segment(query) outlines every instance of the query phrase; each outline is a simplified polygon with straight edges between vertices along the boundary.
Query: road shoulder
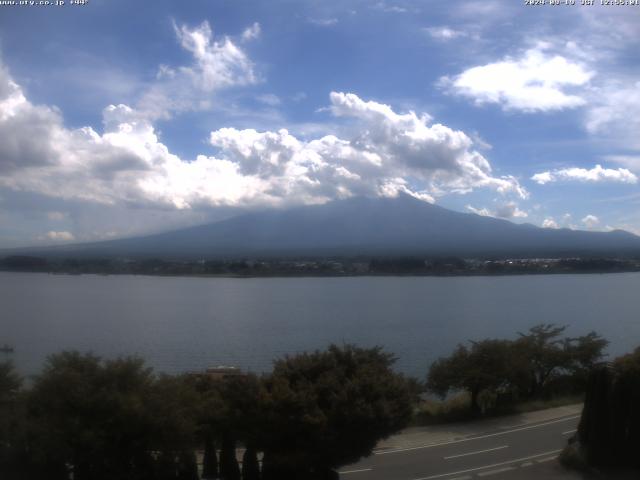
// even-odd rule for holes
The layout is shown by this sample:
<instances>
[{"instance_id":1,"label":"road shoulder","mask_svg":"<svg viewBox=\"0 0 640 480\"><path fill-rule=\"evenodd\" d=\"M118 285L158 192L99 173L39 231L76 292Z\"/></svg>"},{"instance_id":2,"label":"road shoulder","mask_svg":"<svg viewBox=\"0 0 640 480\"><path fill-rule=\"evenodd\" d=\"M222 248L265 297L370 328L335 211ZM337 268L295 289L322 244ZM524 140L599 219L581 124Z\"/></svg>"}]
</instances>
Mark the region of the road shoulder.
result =
<instances>
[{"instance_id":1,"label":"road shoulder","mask_svg":"<svg viewBox=\"0 0 640 480\"><path fill-rule=\"evenodd\" d=\"M582 404L575 404L542 410L470 422L420 427L411 427L379 443L374 452L378 454L388 451L416 448L423 446L440 444L457 441L492 432L498 432L532 425L580 415L582 410Z\"/></svg>"}]
</instances>

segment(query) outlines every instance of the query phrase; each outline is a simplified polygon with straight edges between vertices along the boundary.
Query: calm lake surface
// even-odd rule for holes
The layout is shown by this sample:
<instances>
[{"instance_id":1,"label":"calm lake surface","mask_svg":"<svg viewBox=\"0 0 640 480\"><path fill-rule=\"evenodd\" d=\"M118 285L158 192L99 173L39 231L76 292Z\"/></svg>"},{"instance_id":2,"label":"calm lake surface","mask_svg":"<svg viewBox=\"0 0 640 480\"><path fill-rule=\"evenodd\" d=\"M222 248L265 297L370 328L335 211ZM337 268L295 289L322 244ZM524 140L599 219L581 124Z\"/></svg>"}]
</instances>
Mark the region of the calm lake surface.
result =
<instances>
[{"instance_id":1,"label":"calm lake surface","mask_svg":"<svg viewBox=\"0 0 640 480\"><path fill-rule=\"evenodd\" d=\"M47 355L65 349L78 349L109 357L132 354L143 356L158 371L173 372L196 370L219 364L234 365L257 372L269 370L274 357L324 347L333 342L355 343L362 346L381 345L398 356L397 370L423 378L431 361L448 352L459 342L490 337L512 338L534 324L544 322L569 325L568 334L579 335L595 330L611 341L609 352L615 356L640 345L640 274L506 276L502 277L390 277L253 279L25 274L0 272L0 344L8 343L16 347L11 357L23 374L37 373Z\"/></svg>"}]
</instances>

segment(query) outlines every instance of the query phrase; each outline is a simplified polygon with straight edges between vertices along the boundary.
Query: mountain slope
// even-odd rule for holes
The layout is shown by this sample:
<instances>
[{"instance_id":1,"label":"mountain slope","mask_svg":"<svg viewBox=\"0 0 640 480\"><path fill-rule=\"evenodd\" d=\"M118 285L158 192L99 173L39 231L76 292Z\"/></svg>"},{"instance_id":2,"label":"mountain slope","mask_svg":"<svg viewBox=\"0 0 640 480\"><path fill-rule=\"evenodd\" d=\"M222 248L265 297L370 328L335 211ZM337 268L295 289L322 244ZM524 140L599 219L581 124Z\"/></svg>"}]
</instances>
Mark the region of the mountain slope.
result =
<instances>
[{"instance_id":1,"label":"mountain slope","mask_svg":"<svg viewBox=\"0 0 640 480\"><path fill-rule=\"evenodd\" d=\"M503 220L456 212L406 196L394 198L355 198L331 202L323 205L309 206L247 214L211 224L149 236L48 249L37 249L39 254L77 256L147 256L175 258L262 256L389 255L517 256L522 257L596 255L626 255L640 253L640 238L625 231L601 232L543 229L528 224L520 225Z\"/></svg>"}]
</instances>

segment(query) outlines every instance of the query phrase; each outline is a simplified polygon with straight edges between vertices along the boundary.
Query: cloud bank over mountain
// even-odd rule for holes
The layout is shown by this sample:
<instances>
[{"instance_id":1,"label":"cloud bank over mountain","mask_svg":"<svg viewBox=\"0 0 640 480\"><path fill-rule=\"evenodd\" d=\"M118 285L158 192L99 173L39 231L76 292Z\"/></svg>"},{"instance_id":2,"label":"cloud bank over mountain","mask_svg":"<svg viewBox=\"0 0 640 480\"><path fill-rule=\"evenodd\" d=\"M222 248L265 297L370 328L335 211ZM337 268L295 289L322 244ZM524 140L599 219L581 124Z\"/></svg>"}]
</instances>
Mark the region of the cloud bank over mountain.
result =
<instances>
[{"instance_id":1,"label":"cloud bank over mountain","mask_svg":"<svg viewBox=\"0 0 640 480\"><path fill-rule=\"evenodd\" d=\"M123 0L115 0L53 16L36 9L5 9L0 26L0 245L92 240L152 232L213 221L250 210L320 203L357 196L390 197L403 193L453 209L524 222L565 225L563 218L569 211L573 219L597 218L588 228L640 230L640 215L635 207L640 170L639 117L630 113L640 108L637 53L632 40L640 34L640 8L575 7L534 9L498 1L421 5L392 0L371 5L357 0L263 4L256 2L215 3L200 0L178 7L170 2L155 3L154 8L134 8Z\"/></svg>"},{"instance_id":2,"label":"cloud bank over mountain","mask_svg":"<svg viewBox=\"0 0 640 480\"><path fill-rule=\"evenodd\" d=\"M192 66L174 68L163 65L158 83L145 92L137 108L123 104L106 106L102 113L102 132L91 127L67 128L61 111L54 107L32 103L3 65L0 72L0 186L13 191L30 192L48 197L107 205L123 204L139 208L192 209L223 206L248 207L317 203L353 196L394 196L402 192L433 203L437 197L451 193L465 193L481 188L526 199L528 193L513 176L495 176L488 160L476 150L470 137L463 132L432 121L428 114L398 113L386 104L364 100L352 93L331 92L329 110L334 117L349 120L344 136L328 135L307 140L298 138L286 130L264 131L226 127L210 132L210 143L218 152L214 155L197 155L194 159L181 158L160 140L154 120L199 105L194 101L197 92L211 92L256 81L251 61L230 38L213 42L211 27L206 22L194 29L177 25L174 30L181 46L193 56ZM259 26L255 24L241 35L246 42L259 36Z\"/></svg>"}]
</instances>

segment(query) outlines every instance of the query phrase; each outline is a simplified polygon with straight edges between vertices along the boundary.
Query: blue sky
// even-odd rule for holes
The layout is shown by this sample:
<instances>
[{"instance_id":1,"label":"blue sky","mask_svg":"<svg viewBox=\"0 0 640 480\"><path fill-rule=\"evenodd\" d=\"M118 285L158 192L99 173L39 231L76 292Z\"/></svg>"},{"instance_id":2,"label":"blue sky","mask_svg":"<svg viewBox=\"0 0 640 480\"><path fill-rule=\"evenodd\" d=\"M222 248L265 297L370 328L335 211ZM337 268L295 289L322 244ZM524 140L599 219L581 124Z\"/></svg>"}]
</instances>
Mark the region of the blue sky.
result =
<instances>
[{"instance_id":1,"label":"blue sky","mask_svg":"<svg viewBox=\"0 0 640 480\"><path fill-rule=\"evenodd\" d=\"M268 1L151 1L90 0L83 6L0 5L0 247L98 240L165 230L215 220L249 210L321 202L357 195L393 196L403 192L457 210L543 226L601 230L620 228L639 233L640 127L640 6L536 5L507 1Z\"/></svg>"}]
</instances>

